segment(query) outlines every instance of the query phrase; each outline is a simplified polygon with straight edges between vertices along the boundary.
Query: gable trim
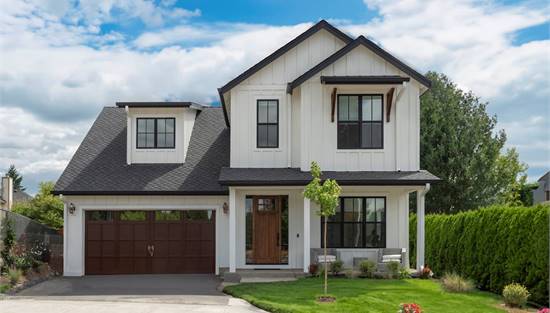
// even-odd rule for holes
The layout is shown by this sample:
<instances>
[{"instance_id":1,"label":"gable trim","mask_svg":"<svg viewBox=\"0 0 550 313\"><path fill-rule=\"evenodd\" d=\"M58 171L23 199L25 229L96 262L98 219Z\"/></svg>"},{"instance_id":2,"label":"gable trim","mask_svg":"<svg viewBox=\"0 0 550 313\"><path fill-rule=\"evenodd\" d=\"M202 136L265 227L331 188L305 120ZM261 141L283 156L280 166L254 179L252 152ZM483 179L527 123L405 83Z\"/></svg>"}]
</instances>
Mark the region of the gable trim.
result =
<instances>
[{"instance_id":1,"label":"gable trim","mask_svg":"<svg viewBox=\"0 0 550 313\"><path fill-rule=\"evenodd\" d=\"M361 35L356 39L337 51L333 54L287 85L287 93L292 94L293 89L294 89L310 78L338 60L359 45L363 45L380 57L402 71L409 75L428 88L431 88L431 81L423 75L418 72L378 46L372 41Z\"/></svg>"},{"instance_id":2,"label":"gable trim","mask_svg":"<svg viewBox=\"0 0 550 313\"><path fill-rule=\"evenodd\" d=\"M217 89L220 97L220 101L224 110L224 114L227 126L230 127L223 95L224 94L242 82L268 65L281 56L319 31L323 29L334 35L346 44L353 42L353 38L336 28L326 21L322 20L317 23L277 50L259 62L248 69L220 88Z\"/></svg>"}]
</instances>

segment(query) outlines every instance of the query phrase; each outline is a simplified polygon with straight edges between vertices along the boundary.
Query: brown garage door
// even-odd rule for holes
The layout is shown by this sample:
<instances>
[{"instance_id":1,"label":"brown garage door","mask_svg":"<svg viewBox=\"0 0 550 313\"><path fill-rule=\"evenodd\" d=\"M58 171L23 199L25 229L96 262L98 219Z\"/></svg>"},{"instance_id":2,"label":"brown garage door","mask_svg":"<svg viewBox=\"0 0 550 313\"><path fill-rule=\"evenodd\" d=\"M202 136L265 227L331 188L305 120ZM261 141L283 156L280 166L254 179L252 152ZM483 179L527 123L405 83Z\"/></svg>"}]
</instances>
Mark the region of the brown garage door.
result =
<instances>
[{"instance_id":1,"label":"brown garage door","mask_svg":"<svg viewBox=\"0 0 550 313\"><path fill-rule=\"evenodd\" d=\"M167 210L163 211L86 211L86 253L85 264L86 274L127 274L166 273L213 273L215 265L215 215L213 211L201 210L175 211Z\"/></svg>"}]
</instances>

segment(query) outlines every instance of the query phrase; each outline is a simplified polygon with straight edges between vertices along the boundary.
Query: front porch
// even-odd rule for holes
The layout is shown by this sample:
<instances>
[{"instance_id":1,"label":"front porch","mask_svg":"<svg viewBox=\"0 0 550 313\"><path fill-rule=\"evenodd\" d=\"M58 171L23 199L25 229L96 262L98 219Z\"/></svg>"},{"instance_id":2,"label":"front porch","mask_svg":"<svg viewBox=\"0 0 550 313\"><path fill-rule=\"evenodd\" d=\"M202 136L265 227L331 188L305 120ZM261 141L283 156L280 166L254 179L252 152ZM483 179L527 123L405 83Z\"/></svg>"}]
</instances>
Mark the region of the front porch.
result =
<instances>
[{"instance_id":1,"label":"front porch","mask_svg":"<svg viewBox=\"0 0 550 313\"><path fill-rule=\"evenodd\" d=\"M322 224L315 204L303 197L303 186L229 186L228 221L228 253L229 259L227 273L248 273L255 270L278 270L307 273L310 264L318 262L315 257L322 248ZM353 268L354 259L371 259L377 263L379 248L392 248L405 249L404 266L409 266L409 193L417 192L418 223L417 232L417 258L418 270L424 263L424 211L425 195L430 187L428 183L422 186L343 186L342 199L343 208L330 222L328 233L329 241L328 245L344 263L344 267ZM273 199L274 216L271 223L266 223L265 212L259 213L258 207L265 204L263 199ZM260 214L264 214L262 225L258 222ZM260 239L261 245L257 244Z\"/></svg>"}]
</instances>

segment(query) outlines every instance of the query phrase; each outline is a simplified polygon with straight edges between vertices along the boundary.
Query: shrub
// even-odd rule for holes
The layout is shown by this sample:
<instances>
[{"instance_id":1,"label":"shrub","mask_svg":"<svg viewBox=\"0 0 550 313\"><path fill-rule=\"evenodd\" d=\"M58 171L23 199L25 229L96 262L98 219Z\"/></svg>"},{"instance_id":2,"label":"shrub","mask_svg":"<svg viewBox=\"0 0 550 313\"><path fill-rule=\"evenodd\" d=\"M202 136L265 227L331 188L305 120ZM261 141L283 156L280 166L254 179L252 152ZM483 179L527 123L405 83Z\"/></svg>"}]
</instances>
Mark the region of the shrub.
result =
<instances>
[{"instance_id":1,"label":"shrub","mask_svg":"<svg viewBox=\"0 0 550 313\"><path fill-rule=\"evenodd\" d=\"M464 278L458 274L454 273L446 273L441 280L442 287L445 291L452 292L468 292L474 289L474 285L471 280Z\"/></svg>"},{"instance_id":2,"label":"shrub","mask_svg":"<svg viewBox=\"0 0 550 313\"><path fill-rule=\"evenodd\" d=\"M419 278L424 279L428 279L432 277L433 275L433 273L431 269L426 265L420 272L419 274Z\"/></svg>"},{"instance_id":3,"label":"shrub","mask_svg":"<svg viewBox=\"0 0 550 313\"><path fill-rule=\"evenodd\" d=\"M2 264L2 268L0 270L1 273L7 273L10 268L13 267L14 259L12 254L12 250L14 246L15 242L15 236L16 236L14 227L13 222L10 218L6 218L3 223L4 234L3 238L3 248L0 252L0 256L3 260Z\"/></svg>"},{"instance_id":4,"label":"shrub","mask_svg":"<svg viewBox=\"0 0 550 313\"><path fill-rule=\"evenodd\" d=\"M17 284L20 280L22 276L22 271L18 269L9 269L7 273L7 275L11 285L13 285Z\"/></svg>"},{"instance_id":5,"label":"shrub","mask_svg":"<svg viewBox=\"0 0 550 313\"><path fill-rule=\"evenodd\" d=\"M361 277L371 278L375 275L374 274L376 268L376 264L373 261L369 260L364 260L359 264L359 268L361 273Z\"/></svg>"},{"instance_id":6,"label":"shrub","mask_svg":"<svg viewBox=\"0 0 550 313\"><path fill-rule=\"evenodd\" d=\"M26 273L28 270L35 266L35 261L30 254L24 253L26 254L18 255L20 256L15 256L14 260L14 264L15 268L20 270Z\"/></svg>"},{"instance_id":7,"label":"shrub","mask_svg":"<svg viewBox=\"0 0 550 313\"><path fill-rule=\"evenodd\" d=\"M387 263L386 264L386 268L388 271L389 278L390 278L394 279L398 277L399 273L399 271L400 263L396 261L391 261Z\"/></svg>"},{"instance_id":8,"label":"shrub","mask_svg":"<svg viewBox=\"0 0 550 313\"><path fill-rule=\"evenodd\" d=\"M422 311L419 305L415 303L412 303L408 304L401 304L400 306L400 310L397 312L400 313L421 313Z\"/></svg>"},{"instance_id":9,"label":"shrub","mask_svg":"<svg viewBox=\"0 0 550 313\"><path fill-rule=\"evenodd\" d=\"M48 245L43 242L37 240L29 251L30 256L36 261L38 266L41 263L46 263L50 261L50 257L51 253L49 248Z\"/></svg>"},{"instance_id":10,"label":"shrub","mask_svg":"<svg viewBox=\"0 0 550 313\"><path fill-rule=\"evenodd\" d=\"M352 269L347 269L345 272L345 273L346 278L353 279L351 278L355 278L355 274Z\"/></svg>"},{"instance_id":11,"label":"shrub","mask_svg":"<svg viewBox=\"0 0 550 313\"><path fill-rule=\"evenodd\" d=\"M549 271L549 233L550 205L537 205L530 207L517 207L495 206L451 215L435 214L427 215L425 221L425 261L435 273L458 272L474 280L477 287L500 294L506 284L516 282L525 285L531 294L529 300L548 307ZM413 264L416 259L416 219L413 214L410 220L410 259Z\"/></svg>"},{"instance_id":12,"label":"shrub","mask_svg":"<svg viewBox=\"0 0 550 313\"><path fill-rule=\"evenodd\" d=\"M313 263L309 265L308 270L309 274L312 276L316 276L319 268L318 264Z\"/></svg>"},{"instance_id":13,"label":"shrub","mask_svg":"<svg viewBox=\"0 0 550 313\"><path fill-rule=\"evenodd\" d=\"M343 267L343 263L341 260L337 260L331 263L330 262L330 266L329 270L332 274L333 275L337 275L342 271Z\"/></svg>"},{"instance_id":14,"label":"shrub","mask_svg":"<svg viewBox=\"0 0 550 313\"><path fill-rule=\"evenodd\" d=\"M10 286L5 284L0 284L0 293L6 293L10 288Z\"/></svg>"},{"instance_id":15,"label":"shrub","mask_svg":"<svg viewBox=\"0 0 550 313\"><path fill-rule=\"evenodd\" d=\"M539 310L538 309L537 313L550 313L550 308L543 308Z\"/></svg>"},{"instance_id":16,"label":"shrub","mask_svg":"<svg viewBox=\"0 0 550 313\"><path fill-rule=\"evenodd\" d=\"M403 279L410 278L410 276L411 276L409 271L406 267L400 266L399 271L399 279Z\"/></svg>"},{"instance_id":17,"label":"shrub","mask_svg":"<svg viewBox=\"0 0 550 313\"><path fill-rule=\"evenodd\" d=\"M504 287L503 293L504 301L507 306L514 307L523 307L527 302L527 300L530 295L527 289L522 285L517 283L513 283Z\"/></svg>"}]
</instances>

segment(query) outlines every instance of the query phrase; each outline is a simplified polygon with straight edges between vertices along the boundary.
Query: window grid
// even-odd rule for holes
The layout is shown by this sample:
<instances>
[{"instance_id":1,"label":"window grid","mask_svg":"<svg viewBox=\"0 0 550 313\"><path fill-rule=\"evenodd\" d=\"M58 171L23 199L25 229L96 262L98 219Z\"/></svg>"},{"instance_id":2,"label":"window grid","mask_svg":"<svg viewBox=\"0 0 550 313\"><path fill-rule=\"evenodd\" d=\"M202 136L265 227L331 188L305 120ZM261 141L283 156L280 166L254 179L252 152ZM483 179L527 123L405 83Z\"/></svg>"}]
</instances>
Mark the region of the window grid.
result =
<instances>
[{"instance_id":1,"label":"window grid","mask_svg":"<svg viewBox=\"0 0 550 313\"><path fill-rule=\"evenodd\" d=\"M340 94L338 97L338 120L337 131L339 132L337 142L338 149L383 149L384 137L383 121L384 109L384 94ZM358 128L354 130L352 129L347 131L348 135L350 133L356 132L357 137L354 142L350 142L350 136L345 136L348 142L344 142L344 138L340 138L340 133L342 130L342 126L346 126L350 128ZM363 99L367 100L370 99L370 111L365 113L370 113L370 119L365 121L365 117L369 114L363 115ZM380 126L380 144L376 145L373 142L375 138L373 134L373 126ZM380 99L380 104L379 117L374 120L374 110L373 99ZM350 114L351 97L357 97L357 114ZM368 133L370 137L370 144L364 144L363 135L363 130L371 129ZM340 111L344 109L344 113Z\"/></svg>"},{"instance_id":2,"label":"window grid","mask_svg":"<svg viewBox=\"0 0 550 313\"><path fill-rule=\"evenodd\" d=\"M175 148L175 143L176 139L175 130L176 127L175 118L137 118L136 137L136 149L171 149ZM140 144L140 135L145 136L145 145ZM149 126L149 124L152 120L154 126L152 131ZM141 125L145 125L145 130L140 130L140 122L142 121ZM172 125L172 129L170 132L168 128L169 121ZM172 138L171 146L167 142L170 137ZM153 143L149 143L150 135L152 136ZM159 124L161 124L160 130L159 128Z\"/></svg>"},{"instance_id":3,"label":"window grid","mask_svg":"<svg viewBox=\"0 0 550 313\"><path fill-rule=\"evenodd\" d=\"M279 148L279 99L258 99L257 102L257 129L256 134L257 144L257 148ZM265 121L261 121L260 116L260 105L266 105L266 114ZM270 121L270 117L273 109L270 104L275 102L276 121ZM266 133L266 138L264 143L261 143L260 136L261 131ZM274 144L270 144L270 142L274 142ZM274 136L275 138L269 137Z\"/></svg>"},{"instance_id":4,"label":"window grid","mask_svg":"<svg viewBox=\"0 0 550 313\"><path fill-rule=\"evenodd\" d=\"M327 229L330 229L332 225L337 226L339 234L339 243L335 245L328 243L327 248L386 248L386 219L387 205L386 197L341 197L339 207L337 208L335 216L329 218L327 222ZM344 204L345 199L361 200L361 221L355 222L345 221ZM346 245L345 231L346 225L359 225L360 231L359 245ZM380 233L378 234L381 238L378 242L378 244L369 244L368 238L367 229L372 229L373 226L375 230L380 226ZM368 199L373 199L375 204L374 211L374 221L367 221L367 203ZM383 200L383 218L379 219L378 212L379 212L376 199L380 199ZM321 247L324 247L324 218L321 218Z\"/></svg>"}]
</instances>

